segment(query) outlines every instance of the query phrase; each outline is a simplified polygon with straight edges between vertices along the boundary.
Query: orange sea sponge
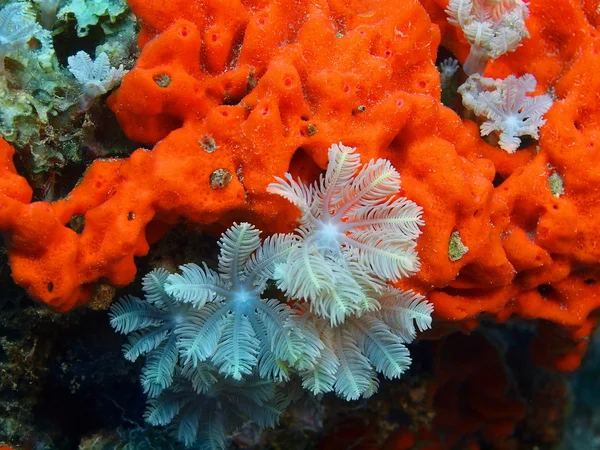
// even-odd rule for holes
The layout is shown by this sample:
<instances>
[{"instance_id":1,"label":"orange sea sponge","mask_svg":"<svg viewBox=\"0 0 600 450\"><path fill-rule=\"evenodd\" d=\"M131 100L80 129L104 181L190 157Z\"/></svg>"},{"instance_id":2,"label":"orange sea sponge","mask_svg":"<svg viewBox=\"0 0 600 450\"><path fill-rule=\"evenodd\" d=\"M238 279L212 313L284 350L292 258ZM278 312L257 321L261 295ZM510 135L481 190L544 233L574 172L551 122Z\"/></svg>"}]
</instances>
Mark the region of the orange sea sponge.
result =
<instances>
[{"instance_id":1,"label":"orange sea sponge","mask_svg":"<svg viewBox=\"0 0 600 450\"><path fill-rule=\"evenodd\" d=\"M502 251L516 272L511 283L485 287L477 267L465 267L457 278L446 287L430 294L438 315L451 320L464 320L485 312L494 314L497 320L504 320L514 314L531 319L541 318L563 326L563 344L554 349L553 356L540 354L541 346L536 344L538 358L563 369L575 369L586 346L586 339L595 320L592 316L600 306L598 285L600 254L600 195L594 187L600 182L599 122L600 116L600 83L595 75L600 67L598 32L593 28L595 17L588 9L582 9L580 2L565 0L550 5L542 0L529 2L530 16L527 24L531 37L523 41L519 49L489 64L484 75L495 78L532 73L538 82L538 93L550 92L557 99L545 118L547 122L542 131L540 141L511 155L484 146L485 154L475 150L470 154L488 159L496 169L496 186L490 218L494 228L501 230ZM441 28L442 44L453 50L462 61L467 57L468 45L457 29L448 26L443 10L448 3L443 0L423 0L432 20Z\"/></svg>"},{"instance_id":2,"label":"orange sea sponge","mask_svg":"<svg viewBox=\"0 0 600 450\"><path fill-rule=\"evenodd\" d=\"M439 77L434 64L440 42L464 61L470 48L457 28L448 25L444 0L390 2L368 1L187 1L130 0L131 7L142 23L140 59L108 102L128 137L155 148L135 151L127 160L95 161L69 197L54 203L31 203L31 190L11 164L12 149L5 143L0 144L0 229L6 237L14 278L36 298L63 312L88 300L97 281L104 280L116 285L128 284L135 275L134 257L143 255L167 227L179 220L227 227L234 220L252 221L269 233L291 229L298 212L283 200L266 193L266 186L287 171L312 181L327 164L327 148L336 141L357 148L364 161L380 157L390 160L402 175L403 194L423 207L425 224L418 246L422 271L400 284L426 294L434 304L439 328L472 328L482 313L501 321L515 315L531 319L542 319L561 327L565 337L558 353L538 358L566 369L576 366L600 304L597 281L600 275L600 195L595 187L600 185L600 80L596 77L600 63L595 13L575 0L557 0L550 9L544 0L531 0L527 26L531 35L519 49L488 64L485 75L497 78L532 73L538 81L538 93L549 91L556 99L535 142L510 155L480 138L477 123L462 119L440 103ZM83 216L84 228L80 234L66 226L73 217Z\"/></svg>"},{"instance_id":3,"label":"orange sea sponge","mask_svg":"<svg viewBox=\"0 0 600 450\"><path fill-rule=\"evenodd\" d=\"M284 172L315 174L326 165L327 149L333 141L359 147L365 160L382 153L424 101L432 113L442 107L432 99L439 96L439 79L433 61L440 36L417 1L392 6L381 2L318 3L279 2L248 4L232 3L228 11L220 2L164 7L164 2L133 2L132 6L147 27L140 40L144 46L141 58L109 102L125 132L134 140L156 145L152 151L138 150L124 161L96 161L68 198L52 204L33 203L25 197L11 199L12 213L2 218L15 280L34 296L62 312L89 299L93 282L103 279L120 286L131 281L135 273L134 257L148 252L148 235L158 222L172 223L181 218L200 224L219 223L226 227L234 217L248 219L271 231L292 227L297 212L283 201L265 193L265 187ZM84 228L80 235L65 225L75 216L83 216ZM422 139L416 129L406 141ZM162 32L156 39L146 42L152 34ZM13 166L4 170L15 177Z\"/></svg>"}]
</instances>

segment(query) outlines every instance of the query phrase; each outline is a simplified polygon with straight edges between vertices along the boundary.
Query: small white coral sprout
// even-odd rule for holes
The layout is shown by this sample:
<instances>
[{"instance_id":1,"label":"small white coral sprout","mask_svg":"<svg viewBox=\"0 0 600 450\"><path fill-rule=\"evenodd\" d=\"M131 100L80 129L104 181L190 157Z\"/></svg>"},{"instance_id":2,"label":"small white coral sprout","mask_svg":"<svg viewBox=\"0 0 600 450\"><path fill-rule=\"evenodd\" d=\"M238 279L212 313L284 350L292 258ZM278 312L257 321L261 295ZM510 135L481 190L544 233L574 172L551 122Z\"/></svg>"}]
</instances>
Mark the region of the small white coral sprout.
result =
<instances>
[{"instance_id":1,"label":"small white coral sprout","mask_svg":"<svg viewBox=\"0 0 600 450\"><path fill-rule=\"evenodd\" d=\"M121 64L118 68L111 67L107 54L103 52L99 54L95 60L92 60L90 56L84 51L79 51L77 54L68 58L68 69L82 86L83 90L82 97L82 105L84 109L88 109L92 102L98 97L108 92L120 83L123 77L127 72Z\"/></svg>"},{"instance_id":2,"label":"small white coral sprout","mask_svg":"<svg viewBox=\"0 0 600 450\"><path fill-rule=\"evenodd\" d=\"M546 94L533 97L526 94L535 91L536 85L535 77L529 73L517 78L512 75L503 80L488 78L476 74L469 77L465 83L459 87L458 91L462 96L463 105L472 110L476 115L488 119L482 123L480 128L482 137L494 132L499 132L499 146L509 153L514 153L521 143L520 136L528 135L539 140L539 130L545 123L543 116L550 108L553 102L551 96Z\"/></svg>"},{"instance_id":3,"label":"small white coral sprout","mask_svg":"<svg viewBox=\"0 0 600 450\"><path fill-rule=\"evenodd\" d=\"M454 76L458 70L459 66L458 61L454 58L449 57L440 63L439 67L441 87L443 89L449 87L451 80Z\"/></svg>"}]
</instances>

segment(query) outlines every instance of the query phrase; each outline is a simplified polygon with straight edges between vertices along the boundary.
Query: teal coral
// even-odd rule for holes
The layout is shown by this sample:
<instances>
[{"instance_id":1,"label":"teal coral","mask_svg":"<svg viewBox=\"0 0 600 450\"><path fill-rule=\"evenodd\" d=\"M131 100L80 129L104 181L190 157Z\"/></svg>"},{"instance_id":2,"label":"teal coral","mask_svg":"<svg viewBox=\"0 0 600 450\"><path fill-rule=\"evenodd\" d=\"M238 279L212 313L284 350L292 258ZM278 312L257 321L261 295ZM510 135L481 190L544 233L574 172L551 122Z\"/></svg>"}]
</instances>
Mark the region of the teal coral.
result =
<instances>
[{"instance_id":1,"label":"teal coral","mask_svg":"<svg viewBox=\"0 0 600 450\"><path fill-rule=\"evenodd\" d=\"M210 367L200 366L191 370L181 372L176 378L176 384L151 401L144 417L147 422L153 425L169 426L174 436L186 445L205 450L221 450L225 448L227 435L239 428L250 419L262 428L273 427L278 423L280 417L290 404L297 400L299 395L298 390L291 387L281 387L256 377L243 382L219 377L212 372Z\"/></svg>"},{"instance_id":2,"label":"teal coral","mask_svg":"<svg viewBox=\"0 0 600 450\"><path fill-rule=\"evenodd\" d=\"M202 267L191 264L182 266L182 275L172 275L167 279L165 290L179 301L191 303L196 312L179 332L179 344L184 363L191 362L195 365L210 358L221 374L239 380L248 375L257 367L261 377L278 381L289 379L288 366L301 367L312 367L321 346L316 333L300 334L294 325L296 318L292 308L274 298L266 299L262 296L277 264L284 260L297 241L290 235L274 235L261 243L258 230L246 223L234 225L224 233L220 241L219 272L214 272L206 266Z\"/></svg>"},{"instance_id":3,"label":"teal coral","mask_svg":"<svg viewBox=\"0 0 600 450\"><path fill-rule=\"evenodd\" d=\"M144 277L143 283L146 296L145 301L133 296L126 297L112 307L110 314L111 324L117 332L129 334L128 342L123 348L126 359L134 362L139 356L147 354L147 362L142 371L142 384L145 393L152 397L156 397L166 388L172 384L177 361L177 341L176 330L185 318L191 314L189 305L179 303L172 300L164 291L164 284L169 274L164 270L157 269Z\"/></svg>"}]
</instances>

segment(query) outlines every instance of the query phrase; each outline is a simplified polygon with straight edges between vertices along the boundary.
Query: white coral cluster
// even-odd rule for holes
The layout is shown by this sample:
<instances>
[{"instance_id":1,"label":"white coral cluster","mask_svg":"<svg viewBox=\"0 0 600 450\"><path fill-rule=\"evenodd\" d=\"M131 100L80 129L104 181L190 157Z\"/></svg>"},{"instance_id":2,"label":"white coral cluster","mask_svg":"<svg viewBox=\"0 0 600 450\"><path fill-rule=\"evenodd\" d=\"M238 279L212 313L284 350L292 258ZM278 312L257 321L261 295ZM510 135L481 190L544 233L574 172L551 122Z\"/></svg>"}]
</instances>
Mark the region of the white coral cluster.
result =
<instances>
[{"instance_id":1,"label":"white coral cluster","mask_svg":"<svg viewBox=\"0 0 600 450\"><path fill-rule=\"evenodd\" d=\"M181 266L181 274L168 274L164 271L154 271L143 280L147 299L125 298L111 308L111 323L118 331L132 334L125 350L129 360L142 353L149 354L142 376L143 387L153 399L171 387L178 371L198 370L208 364L222 376L240 381L257 376L269 383L289 381L291 370L300 375L303 387L316 395L333 391L339 396L351 400L369 396L378 389L378 372L388 378L399 378L412 362L406 344L414 340L418 330L429 329L433 307L420 294L391 287L387 284L420 270L415 241L423 224L420 206L400 196L400 176L388 160L381 159L362 164L356 150L340 144L330 147L328 170L317 183L308 186L288 175L270 186L269 191L283 196L297 205L302 214L299 227L294 234L276 234L262 240L258 229L247 223L235 224L221 236L217 270L193 264Z\"/></svg>"},{"instance_id":2,"label":"white coral cluster","mask_svg":"<svg viewBox=\"0 0 600 450\"><path fill-rule=\"evenodd\" d=\"M449 16L449 22L453 25L462 29L465 37L471 45L471 49L463 68L466 74L483 73L487 63L488 59L495 59L508 52L513 51L519 46L522 39L529 36L525 23L529 13L526 3L522 0L450 0L446 12Z\"/></svg>"},{"instance_id":3,"label":"white coral cluster","mask_svg":"<svg viewBox=\"0 0 600 450\"><path fill-rule=\"evenodd\" d=\"M520 136L528 135L536 139L539 139L539 130L545 123L543 116L550 108L553 102L551 96L546 94L533 97L526 94L535 92L536 84L535 77L529 73L517 78L512 75L503 80L483 77L477 73L468 78L466 82L459 87L458 91L462 96L463 105L473 111L476 115L486 119L481 125L481 135L486 136L493 132L499 133L499 144L501 148L509 153L514 153L521 143Z\"/></svg>"}]
</instances>

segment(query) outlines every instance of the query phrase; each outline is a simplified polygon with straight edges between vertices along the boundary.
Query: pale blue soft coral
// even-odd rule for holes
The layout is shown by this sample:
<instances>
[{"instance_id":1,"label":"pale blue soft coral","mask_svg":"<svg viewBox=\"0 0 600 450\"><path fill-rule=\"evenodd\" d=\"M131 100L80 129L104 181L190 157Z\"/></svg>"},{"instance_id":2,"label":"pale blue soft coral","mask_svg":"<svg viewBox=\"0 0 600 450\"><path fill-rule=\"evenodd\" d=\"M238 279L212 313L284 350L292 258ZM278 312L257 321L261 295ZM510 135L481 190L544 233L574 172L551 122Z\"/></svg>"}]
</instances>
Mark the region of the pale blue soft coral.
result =
<instances>
[{"instance_id":1,"label":"pale blue soft coral","mask_svg":"<svg viewBox=\"0 0 600 450\"><path fill-rule=\"evenodd\" d=\"M481 135L486 136L493 132L499 132L499 144L501 148L509 153L514 153L521 143L520 136L528 135L536 139L539 139L539 130L545 123L543 116L553 104L552 98L546 94L535 96L526 95L535 91L537 82L532 74L526 74L518 78L512 75L503 80L482 77L479 73L469 77L465 83L459 87L458 91L461 95L464 106L472 110L476 115L487 119L481 125Z\"/></svg>"},{"instance_id":2,"label":"pale blue soft coral","mask_svg":"<svg viewBox=\"0 0 600 450\"><path fill-rule=\"evenodd\" d=\"M286 304L276 299L262 297L268 280L272 279L275 266L285 260L297 241L294 235L274 235L261 242L259 230L247 223L234 225L223 234L219 242L220 248L218 272L192 264L181 266L182 274L171 275L166 281L165 290L176 299L193 305L194 311L190 319L178 332L180 350L184 363L191 362L195 364L210 359L223 375L239 380L252 373L256 365L261 377L277 380L288 380L289 367L311 367L319 353L320 345L316 332L300 334L294 324L297 318L293 310Z\"/></svg>"},{"instance_id":3,"label":"pale blue soft coral","mask_svg":"<svg viewBox=\"0 0 600 450\"><path fill-rule=\"evenodd\" d=\"M57 14L58 20L66 20L70 17L74 17L77 23L77 36L82 37L87 36L92 26L100 24L106 34L110 34L109 24L114 23L127 13L128 7L126 0L67 0L64 5L60 9Z\"/></svg>"},{"instance_id":4,"label":"pale blue soft coral","mask_svg":"<svg viewBox=\"0 0 600 450\"><path fill-rule=\"evenodd\" d=\"M93 60L85 51L79 51L77 54L68 58L68 69L81 85L82 89L81 104L84 109L88 109L96 98L106 93L118 85L127 71L121 65L117 68L111 67L107 54L102 52Z\"/></svg>"},{"instance_id":5,"label":"pale blue soft coral","mask_svg":"<svg viewBox=\"0 0 600 450\"><path fill-rule=\"evenodd\" d=\"M190 305L174 301L164 290L164 285L169 275L165 269L155 269L143 278L143 289L146 295L144 300L131 296L124 297L113 305L110 310L110 323L117 332L128 334L128 342L124 347L125 358L134 362L139 356L147 354L146 364L143 369L141 378L144 391L151 397L155 397L172 384L176 366L178 361L178 350L176 329L184 324L185 320L193 314Z\"/></svg>"},{"instance_id":6,"label":"pale blue soft coral","mask_svg":"<svg viewBox=\"0 0 600 450\"><path fill-rule=\"evenodd\" d=\"M280 415L297 396L297 389L277 387L273 379L288 379L284 362L276 360L275 354L290 356L289 347L294 346L299 355L308 348L305 335L301 337L283 322L278 322L289 309L277 308L276 300L267 300L261 312L253 310L258 305L248 297L262 288L272 262L278 259L274 252L280 247L271 240L257 249L249 236L257 237L256 230L246 224L233 227L222 241L228 258L221 263L222 278L216 273L200 279L191 266L185 266L183 276L173 276L163 269L155 269L143 278L144 300L131 296L124 297L111 307L110 322L117 331L129 335L124 350L125 357L132 361L146 354L146 363L142 370L141 379L144 392L150 397L145 419L153 425L170 425L177 439L186 444L208 449L224 449L226 435L251 419L261 427L275 426ZM248 296L240 284L235 284L238 305L217 299L230 282L240 277L248 281ZM165 291L166 285L179 292L186 292L187 302L177 300ZM253 330L243 326L236 329L235 324L248 321L248 315L254 313L252 324L257 326L258 339ZM246 372L242 368L249 358L258 363L256 372L252 367ZM200 354L211 354L218 365L205 361ZM245 346L255 338L257 348L250 349ZM211 293L202 290L203 283L210 287ZM315 348L312 360L316 360L319 348ZM320 345L315 329L313 340ZM242 382L238 378L243 372L246 377ZM207 295L202 301L197 295Z\"/></svg>"}]
</instances>

